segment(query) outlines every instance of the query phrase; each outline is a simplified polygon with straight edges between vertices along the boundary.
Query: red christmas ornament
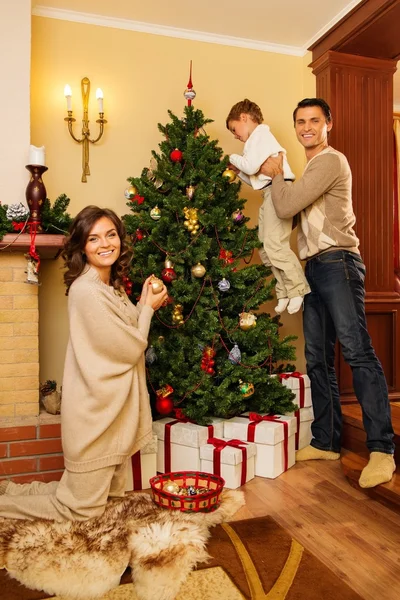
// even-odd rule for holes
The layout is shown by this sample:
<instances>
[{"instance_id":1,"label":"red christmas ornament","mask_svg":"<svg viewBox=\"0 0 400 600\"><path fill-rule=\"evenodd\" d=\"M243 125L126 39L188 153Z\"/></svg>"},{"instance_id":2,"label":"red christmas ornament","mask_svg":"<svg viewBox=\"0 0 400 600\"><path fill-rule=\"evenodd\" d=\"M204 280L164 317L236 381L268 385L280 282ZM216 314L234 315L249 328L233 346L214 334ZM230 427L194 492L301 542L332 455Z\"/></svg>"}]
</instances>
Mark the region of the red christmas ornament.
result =
<instances>
[{"instance_id":1,"label":"red christmas ornament","mask_svg":"<svg viewBox=\"0 0 400 600\"><path fill-rule=\"evenodd\" d=\"M164 282L166 283L170 283L177 278L177 275L173 268L164 268L161 273L161 277Z\"/></svg>"},{"instance_id":2,"label":"red christmas ornament","mask_svg":"<svg viewBox=\"0 0 400 600\"><path fill-rule=\"evenodd\" d=\"M172 411L174 407L173 400L173 399L169 397L157 396L155 408L160 415L169 415Z\"/></svg>"},{"instance_id":3,"label":"red christmas ornament","mask_svg":"<svg viewBox=\"0 0 400 600\"><path fill-rule=\"evenodd\" d=\"M216 371L212 368L215 364L214 356L215 358L216 353L212 347L207 346L203 349L203 353L201 363L201 369L210 375L214 375Z\"/></svg>"},{"instance_id":4,"label":"red christmas ornament","mask_svg":"<svg viewBox=\"0 0 400 600\"><path fill-rule=\"evenodd\" d=\"M123 279L123 283L126 294L129 296L132 294L132 288L133 284L131 280L128 277L124 276Z\"/></svg>"},{"instance_id":5,"label":"red christmas ornament","mask_svg":"<svg viewBox=\"0 0 400 600\"><path fill-rule=\"evenodd\" d=\"M144 197L137 194L136 194L131 201L131 204L138 203L136 204L141 205L144 201Z\"/></svg>"},{"instance_id":6,"label":"red christmas ornament","mask_svg":"<svg viewBox=\"0 0 400 600\"><path fill-rule=\"evenodd\" d=\"M141 229L137 229L135 235L136 233L136 238L139 242L140 241L145 237L144 233Z\"/></svg>"},{"instance_id":7,"label":"red christmas ornament","mask_svg":"<svg viewBox=\"0 0 400 600\"><path fill-rule=\"evenodd\" d=\"M175 148L170 154L170 159L174 162L179 162L182 160L183 156L183 154L179 149Z\"/></svg>"}]
</instances>

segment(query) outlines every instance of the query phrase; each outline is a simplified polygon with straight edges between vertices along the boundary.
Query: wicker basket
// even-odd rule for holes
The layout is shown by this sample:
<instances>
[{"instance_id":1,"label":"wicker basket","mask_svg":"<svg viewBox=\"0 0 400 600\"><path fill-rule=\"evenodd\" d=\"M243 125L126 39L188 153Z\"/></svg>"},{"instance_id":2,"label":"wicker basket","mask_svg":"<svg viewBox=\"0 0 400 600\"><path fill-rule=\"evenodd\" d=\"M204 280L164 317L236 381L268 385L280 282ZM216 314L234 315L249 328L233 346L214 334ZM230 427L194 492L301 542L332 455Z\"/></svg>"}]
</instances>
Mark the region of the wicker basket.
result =
<instances>
[{"instance_id":1,"label":"wicker basket","mask_svg":"<svg viewBox=\"0 0 400 600\"><path fill-rule=\"evenodd\" d=\"M183 512L211 512L217 509L220 503L220 495L224 487L225 481L222 477L209 473L194 471L181 471L161 474L151 478L150 483L154 501L158 506L172 510L179 510ZM189 495L177 495L164 490L163 487L168 480L172 481L181 487L185 487L192 486L196 488L204 487L210 491L195 496Z\"/></svg>"}]
</instances>

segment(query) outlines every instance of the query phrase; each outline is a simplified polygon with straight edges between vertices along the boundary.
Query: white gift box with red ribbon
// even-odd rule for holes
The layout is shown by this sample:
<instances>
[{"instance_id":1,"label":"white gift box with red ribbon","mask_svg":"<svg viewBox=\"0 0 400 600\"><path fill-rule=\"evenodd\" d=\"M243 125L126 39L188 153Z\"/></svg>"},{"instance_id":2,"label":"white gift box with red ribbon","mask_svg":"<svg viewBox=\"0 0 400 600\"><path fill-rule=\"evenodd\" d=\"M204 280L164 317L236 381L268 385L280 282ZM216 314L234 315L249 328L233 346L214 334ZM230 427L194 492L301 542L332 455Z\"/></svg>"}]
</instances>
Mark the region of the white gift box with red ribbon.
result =
<instances>
[{"instance_id":1,"label":"white gift box with red ribbon","mask_svg":"<svg viewBox=\"0 0 400 600\"><path fill-rule=\"evenodd\" d=\"M126 491L146 489L150 488L149 479L153 477L157 474L157 436L153 434L152 440L130 458L128 465L126 487Z\"/></svg>"},{"instance_id":2,"label":"white gift box with red ribbon","mask_svg":"<svg viewBox=\"0 0 400 600\"><path fill-rule=\"evenodd\" d=\"M235 489L243 485L255 477L255 466L256 444L249 442L245 442L235 439L231 440L225 439L211 438L208 443L200 447L201 471L215 474L221 476L225 481L225 488Z\"/></svg>"},{"instance_id":3,"label":"white gift box with red ribbon","mask_svg":"<svg viewBox=\"0 0 400 600\"><path fill-rule=\"evenodd\" d=\"M296 396L292 402L300 408L311 407L312 405L310 382L308 375L297 372L290 373L283 373L277 375L283 385L291 390Z\"/></svg>"},{"instance_id":4,"label":"white gift box with red ribbon","mask_svg":"<svg viewBox=\"0 0 400 600\"><path fill-rule=\"evenodd\" d=\"M297 426L296 418L288 415L260 415L256 413L247 413L224 422L224 437L229 439L233 438L256 443L255 475L268 478L276 478L295 464L295 437Z\"/></svg>"},{"instance_id":5,"label":"white gift box with red ribbon","mask_svg":"<svg viewBox=\"0 0 400 600\"><path fill-rule=\"evenodd\" d=\"M295 449L299 450L310 444L312 437L311 427L314 417L313 410L312 406L308 407L301 408L292 413L287 413L291 416L295 416L297 423L297 430L295 436Z\"/></svg>"},{"instance_id":6,"label":"white gift box with red ribbon","mask_svg":"<svg viewBox=\"0 0 400 600\"><path fill-rule=\"evenodd\" d=\"M157 471L161 473L167 473L173 471L200 470L200 447L206 444L208 439L214 437L223 438L223 419L214 418L209 426L201 426L186 420L182 420L171 418L164 418L153 422L153 430L156 434L158 439L157 462Z\"/></svg>"}]
</instances>

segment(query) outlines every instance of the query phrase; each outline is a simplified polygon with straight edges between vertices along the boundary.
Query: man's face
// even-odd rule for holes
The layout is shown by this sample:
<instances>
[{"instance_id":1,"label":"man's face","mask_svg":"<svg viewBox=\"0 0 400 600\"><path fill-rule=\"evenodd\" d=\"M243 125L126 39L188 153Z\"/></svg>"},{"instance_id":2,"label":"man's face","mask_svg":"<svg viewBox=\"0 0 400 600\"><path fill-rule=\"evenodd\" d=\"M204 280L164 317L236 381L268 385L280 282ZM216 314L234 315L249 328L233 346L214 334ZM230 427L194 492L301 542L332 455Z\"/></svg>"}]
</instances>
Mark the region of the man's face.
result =
<instances>
[{"instance_id":1,"label":"man's face","mask_svg":"<svg viewBox=\"0 0 400 600\"><path fill-rule=\"evenodd\" d=\"M332 122L328 123L320 106L311 106L309 107L299 108L296 115L295 128L297 138L305 149L312 149L327 146L328 133L332 127Z\"/></svg>"}]
</instances>

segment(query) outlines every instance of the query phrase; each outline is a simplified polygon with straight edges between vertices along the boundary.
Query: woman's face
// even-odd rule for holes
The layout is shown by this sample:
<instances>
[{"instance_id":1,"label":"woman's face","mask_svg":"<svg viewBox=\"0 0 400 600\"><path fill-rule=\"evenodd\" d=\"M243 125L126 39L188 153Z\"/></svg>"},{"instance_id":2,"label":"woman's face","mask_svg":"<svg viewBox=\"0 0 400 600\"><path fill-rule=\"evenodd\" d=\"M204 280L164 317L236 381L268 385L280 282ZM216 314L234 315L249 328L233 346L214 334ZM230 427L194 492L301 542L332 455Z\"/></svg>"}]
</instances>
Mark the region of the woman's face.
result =
<instances>
[{"instance_id":1,"label":"woman's face","mask_svg":"<svg viewBox=\"0 0 400 600\"><path fill-rule=\"evenodd\" d=\"M113 222L107 217L102 217L94 224L88 236L84 250L87 259L87 263L94 268L107 279L111 271L111 268L120 255L121 241L115 226Z\"/></svg>"}]
</instances>

